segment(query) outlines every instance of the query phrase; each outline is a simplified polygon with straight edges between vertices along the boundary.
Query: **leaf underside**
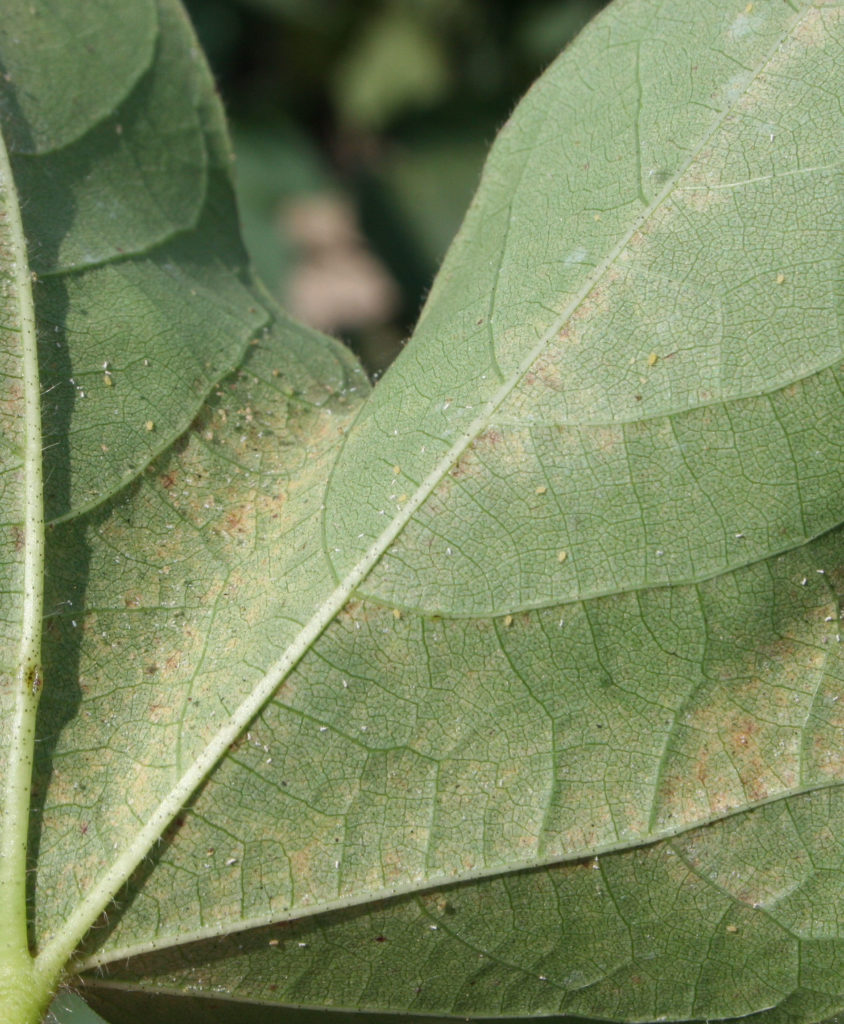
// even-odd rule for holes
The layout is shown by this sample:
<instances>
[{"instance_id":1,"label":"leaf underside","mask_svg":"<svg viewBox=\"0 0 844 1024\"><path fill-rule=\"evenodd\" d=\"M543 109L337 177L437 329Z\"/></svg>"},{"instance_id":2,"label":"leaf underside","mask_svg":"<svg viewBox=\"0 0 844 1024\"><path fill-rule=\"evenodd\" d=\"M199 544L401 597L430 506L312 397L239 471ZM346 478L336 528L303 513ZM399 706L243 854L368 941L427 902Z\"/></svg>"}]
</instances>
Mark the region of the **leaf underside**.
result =
<instances>
[{"instance_id":1,"label":"leaf underside","mask_svg":"<svg viewBox=\"0 0 844 1024\"><path fill-rule=\"evenodd\" d=\"M123 62L111 105L92 97L65 130L47 77L41 99L11 75L9 139L38 281L49 519L46 640L33 821L33 937L44 946L182 778L198 787L86 939L76 966L92 1000L115 1020L288 1020L325 1010L509 1019L557 1015L624 1021L765 1018L765 1024L823 1020L844 1008L844 780L840 597L844 584L841 306L841 6L834 3L615 2L538 81L500 134L461 232L444 263L410 345L371 396L350 356L270 310L245 271L230 200L229 151L207 75L182 15L165 0L143 10L149 43L142 66ZM268 685L273 695L209 774L196 767L249 695Z\"/></svg>"}]
</instances>

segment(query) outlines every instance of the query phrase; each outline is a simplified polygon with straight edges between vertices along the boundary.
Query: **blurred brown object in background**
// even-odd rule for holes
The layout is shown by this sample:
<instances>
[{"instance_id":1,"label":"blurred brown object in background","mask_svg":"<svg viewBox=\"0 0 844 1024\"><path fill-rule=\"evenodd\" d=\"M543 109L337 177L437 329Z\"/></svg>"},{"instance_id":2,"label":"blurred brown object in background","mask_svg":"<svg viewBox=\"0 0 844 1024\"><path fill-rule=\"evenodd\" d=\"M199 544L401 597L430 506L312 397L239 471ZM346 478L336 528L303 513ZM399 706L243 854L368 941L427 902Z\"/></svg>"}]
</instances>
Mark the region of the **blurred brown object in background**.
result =
<instances>
[{"instance_id":1,"label":"blurred brown object in background","mask_svg":"<svg viewBox=\"0 0 844 1024\"><path fill-rule=\"evenodd\" d=\"M358 226L354 209L350 203L336 196L323 195L300 198L288 205L282 213L286 234L301 248L301 257L286 282L284 303L294 316L312 326L330 333L358 330L389 321L399 306L400 297L396 283L384 265L368 248Z\"/></svg>"}]
</instances>

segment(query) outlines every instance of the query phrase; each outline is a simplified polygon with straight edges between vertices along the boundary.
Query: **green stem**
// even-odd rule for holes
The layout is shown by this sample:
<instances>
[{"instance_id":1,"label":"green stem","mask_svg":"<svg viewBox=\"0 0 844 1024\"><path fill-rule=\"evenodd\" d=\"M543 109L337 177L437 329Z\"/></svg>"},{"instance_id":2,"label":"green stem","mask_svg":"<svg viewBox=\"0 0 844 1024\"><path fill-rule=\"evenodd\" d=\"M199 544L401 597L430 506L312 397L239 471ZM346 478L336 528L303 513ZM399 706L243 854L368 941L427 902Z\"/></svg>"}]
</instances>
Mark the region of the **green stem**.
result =
<instances>
[{"instance_id":1,"label":"green stem","mask_svg":"<svg viewBox=\"0 0 844 1024\"><path fill-rule=\"evenodd\" d=\"M41 689L41 654L44 576L44 522L40 388L36 327L31 276L20 209L7 151L0 137L0 216L5 220L19 325L20 362L23 394L23 582L20 643L14 677L14 709L7 736L7 758L3 789L2 824L0 831L0 1008L2 1019L16 1024L38 1019L52 986L35 968L28 946L26 893L28 829L37 708Z\"/></svg>"},{"instance_id":2,"label":"green stem","mask_svg":"<svg viewBox=\"0 0 844 1024\"><path fill-rule=\"evenodd\" d=\"M17 955L4 954L0 960L0 1019L6 1024L40 1024L46 1013L52 996L55 980L44 975L37 967L27 950Z\"/></svg>"}]
</instances>

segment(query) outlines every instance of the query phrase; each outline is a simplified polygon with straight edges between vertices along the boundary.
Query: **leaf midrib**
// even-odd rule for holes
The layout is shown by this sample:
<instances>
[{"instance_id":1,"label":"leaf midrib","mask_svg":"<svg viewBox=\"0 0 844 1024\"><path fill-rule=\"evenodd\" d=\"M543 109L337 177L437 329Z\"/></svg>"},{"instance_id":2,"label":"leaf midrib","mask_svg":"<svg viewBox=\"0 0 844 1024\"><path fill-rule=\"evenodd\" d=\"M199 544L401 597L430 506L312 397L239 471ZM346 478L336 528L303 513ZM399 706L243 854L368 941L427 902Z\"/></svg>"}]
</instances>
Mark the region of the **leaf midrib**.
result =
<instances>
[{"instance_id":1,"label":"leaf midrib","mask_svg":"<svg viewBox=\"0 0 844 1024\"><path fill-rule=\"evenodd\" d=\"M41 650L43 615L45 552L40 391L36 324L30 272L20 206L5 140L0 132L0 188L6 197L3 203L14 263L15 293L18 305L23 411L23 584L23 598L21 610L21 637L14 677L14 710L8 733L9 749L2 808L0 851L0 917L3 921L3 945L7 948L16 942L22 952L27 952L26 880L30 798L37 709L41 690Z\"/></svg>"}]
</instances>

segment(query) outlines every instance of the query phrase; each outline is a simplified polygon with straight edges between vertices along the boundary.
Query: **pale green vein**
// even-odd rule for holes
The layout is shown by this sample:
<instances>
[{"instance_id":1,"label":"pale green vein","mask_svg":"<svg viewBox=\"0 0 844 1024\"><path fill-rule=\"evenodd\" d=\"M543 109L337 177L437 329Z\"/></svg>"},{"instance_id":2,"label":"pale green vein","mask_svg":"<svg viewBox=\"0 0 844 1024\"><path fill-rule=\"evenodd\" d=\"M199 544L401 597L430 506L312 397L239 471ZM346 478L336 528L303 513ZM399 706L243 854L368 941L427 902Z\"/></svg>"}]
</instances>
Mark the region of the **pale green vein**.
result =
<instances>
[{"instance_id":1,"label":"pale green vein","mask_svg":"<svg viewBox=\"0 0 844 1024\"><path fill-rule=\"evenodd\" d=\"M18 319L19 346L23 396L23 487L21 496L23 531L23 598L20 623L21 637L14 678L14 709L7 737L8 749L0 838L0 970L18 972L11 984L22 992L31 963L28 948L26 895L27 855L32 769L38 703L41 689L41 652L44 581L44 532L40 390L36 327L31 276L20 209L6 146L0 135L0 211L8 233ZM23 992L23 998L38 998Z\"/></svg>"},{"instance_id":2,"label":"pale green vein","mask_svg":"<svg viewBox=\"0 0 844 1024\"><path fill-rule=\"evenodd\" d=\"M835 163L802 168L797 168L786 171L781 171L726 183L679 186L676 191L680 192L711 192L732 189L738 189L759 183L779 180L796 176L821 174L825 172L837 171L842 167L842 163Z\"/></svg>"},{"instance_id":3,"label":"pale green vein","mask_svg":"<svg viewBox=\"0 0 844 1024\"><path fill-rule=\"evenodd\" d=\"M590 858L598 859L608 854L654 846L661 842L678 838L733 817L737 811L733 809L704 816L679 825L665 827L655 831L645 839L638 837L574 849L562 857L558 854L536 857L529 862L504 867L500 865L434 874L387 887L373 888L361 893L350 894L308 905L295 906L242 918L235 923L214 923L118 947L111 947L79 959L73 966L79 972L93 970L167 947L177 947L239 932L244 932L285 921L293 921L397 898L416 895L456 884L500 877L514 870L538 870ZM757 801L749 802L741 807L743 813L793 798L842 788L841 781L833 781L792 787Z\"/></svg>"}]
</instances>

